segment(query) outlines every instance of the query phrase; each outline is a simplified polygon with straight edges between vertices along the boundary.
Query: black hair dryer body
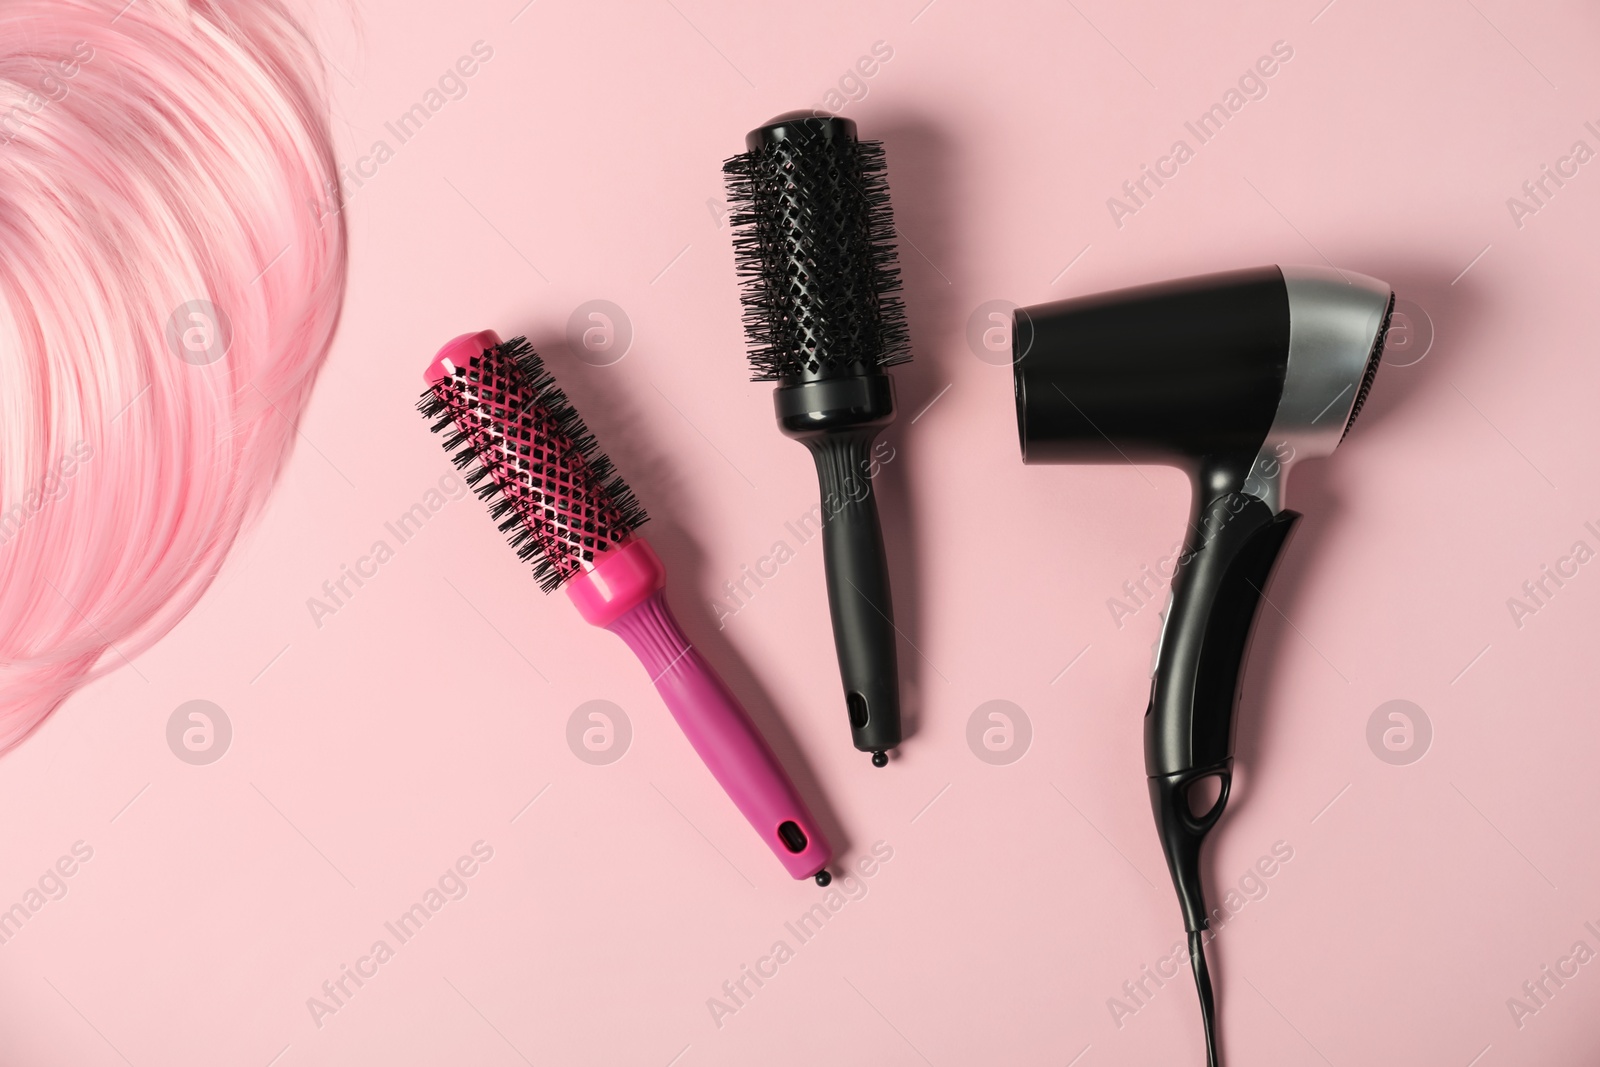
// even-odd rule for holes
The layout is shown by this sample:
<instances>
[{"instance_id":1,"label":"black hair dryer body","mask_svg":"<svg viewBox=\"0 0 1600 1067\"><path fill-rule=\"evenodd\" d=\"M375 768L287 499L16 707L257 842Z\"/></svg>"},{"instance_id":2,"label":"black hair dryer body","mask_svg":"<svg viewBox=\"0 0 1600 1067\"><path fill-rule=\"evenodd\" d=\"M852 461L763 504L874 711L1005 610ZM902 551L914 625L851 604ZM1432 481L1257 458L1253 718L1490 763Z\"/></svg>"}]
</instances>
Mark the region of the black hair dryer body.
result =
<instances>
[{"instance_id":1,"label":"black hair dryer body","mask_svg":"<svg viewBox=\"0 0 1600 1067\"><path fill-rule=\"evenodd\" d=\"M1200 871L1200 844L1221 816L1229 796L1240 677L1260 599L1299 515L1283 508L1283 482L1291 463L1332 452L1358 414L1378 368L1394 296L1386 283L1333 269L1268 267L1189 278L1016 310L1013 336L1016 403L1023 458L1026 463L1162 463L1184 468L1195 486L1188 535L1174 575L1157 652L1144 730L1151 800L1170 872L1182 906L1207 1034L1209 1062L1217 1064L1214 1006L1201 935L1208 925Z\"/></svg>"}]
</instances>

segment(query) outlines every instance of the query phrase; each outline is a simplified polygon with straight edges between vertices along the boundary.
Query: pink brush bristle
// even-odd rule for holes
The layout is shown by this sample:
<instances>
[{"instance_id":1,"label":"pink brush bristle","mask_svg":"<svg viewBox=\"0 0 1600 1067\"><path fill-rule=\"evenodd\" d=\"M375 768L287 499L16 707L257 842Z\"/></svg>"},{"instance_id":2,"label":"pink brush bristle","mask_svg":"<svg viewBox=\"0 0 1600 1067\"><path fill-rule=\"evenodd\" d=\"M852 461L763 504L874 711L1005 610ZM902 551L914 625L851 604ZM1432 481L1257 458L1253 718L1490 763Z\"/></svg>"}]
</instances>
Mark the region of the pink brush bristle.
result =
<instances>
[{"instance_id":1,"label":"pink brush bristle","mask_svg":"<svg viewBox=\"0 0 1600 1067\"><path fill-rule=\"evenodd\" d=\"M486 346L452 344L428 370L429 387L417 405L436 433L450 431L442 443L468 482L491 507L491 515L523 561L530 563L542 589L550 593L574 576L592 568L600 554L623 543L649 518L624 482L524 337Z\"/></svg>"}]
</instances>

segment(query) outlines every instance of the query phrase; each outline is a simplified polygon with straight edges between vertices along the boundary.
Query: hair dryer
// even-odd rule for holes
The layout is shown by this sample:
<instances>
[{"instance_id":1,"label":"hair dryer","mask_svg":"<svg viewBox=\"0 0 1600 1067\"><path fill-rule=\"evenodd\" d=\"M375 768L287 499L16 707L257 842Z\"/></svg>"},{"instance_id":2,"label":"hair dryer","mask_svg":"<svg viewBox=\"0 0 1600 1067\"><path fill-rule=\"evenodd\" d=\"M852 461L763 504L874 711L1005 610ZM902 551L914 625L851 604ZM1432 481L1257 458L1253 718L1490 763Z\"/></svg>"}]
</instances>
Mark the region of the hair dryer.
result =
<instances>
[{"instance_id":1,"label":"hair dryer","mask_svg":"<svg viewBox=\"0 0 1600 1067\"><path fill-rule=\"evenodd\" d=\"M1388 285L1363 275L1321 268L1273 267L1200 276L1016 310L1013 335L1016 405L1024 463L1164 463L1186 469L1195 485L1189 532L1174 575L1157 651L1145 727L1145 750L1151 800L1170 872L1181 903L1206 1031L1209 1064L1218 1064L1213 995L1203 947L1208 918L1200 876L1200 844L1219 819L1229 797L1240 676L1260 598L1299 514L1284 508L1284 476L1296 461L1331 454L1359 413L1378 368L1395 297Z\"/></svg>"}]
</instances>

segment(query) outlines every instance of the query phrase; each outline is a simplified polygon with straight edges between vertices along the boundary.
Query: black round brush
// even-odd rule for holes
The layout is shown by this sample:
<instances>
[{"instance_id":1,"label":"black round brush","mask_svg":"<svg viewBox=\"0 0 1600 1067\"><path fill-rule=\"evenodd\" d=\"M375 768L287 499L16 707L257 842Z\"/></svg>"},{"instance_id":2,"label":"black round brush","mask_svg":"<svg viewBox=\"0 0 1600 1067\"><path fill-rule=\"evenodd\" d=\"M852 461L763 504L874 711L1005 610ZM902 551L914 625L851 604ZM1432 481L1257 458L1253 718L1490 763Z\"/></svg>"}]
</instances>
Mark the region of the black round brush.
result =
<instances>
[{"instance_id":1,"label":"black round brush","mask_svg":"<svg viewBox=\"0 0 1600 1067\"><path fill-rule=\"evenodd\" d=\"M853 743L881 767L901 738L896 639L886 557L873 489L872 441L894 417L894 391L886 368L911 358L892 239L894 234L881 142L860 142L854 121L814 112L794 112L777 118L746 136L747 151L724 164L733 210L731 219L754 381L776 381L775 406L780 430L809 447L818 470L827 588Z\"/></svg>"}]
</instances>

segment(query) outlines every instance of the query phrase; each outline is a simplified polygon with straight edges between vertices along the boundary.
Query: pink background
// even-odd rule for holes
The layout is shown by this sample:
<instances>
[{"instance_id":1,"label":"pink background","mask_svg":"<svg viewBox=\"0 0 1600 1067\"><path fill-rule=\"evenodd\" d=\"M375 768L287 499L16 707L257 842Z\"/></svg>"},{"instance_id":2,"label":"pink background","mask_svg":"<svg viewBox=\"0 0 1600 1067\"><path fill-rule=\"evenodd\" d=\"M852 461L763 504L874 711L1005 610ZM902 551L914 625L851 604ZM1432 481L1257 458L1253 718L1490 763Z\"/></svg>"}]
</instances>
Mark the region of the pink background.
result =
<instances>
[{"instance_id":1,"label":"pink background","mask_svg":"<svg viewBox=\"0 0 1600 1067\"><path fill-rule=\"evenodd\" d=\"M1600 564L1587 565L1519 629L1506 601L1600 522L1593 317L1600 162L1590 163L1519 229L1505 202L1600 123L1595 10L1573 2L1189 4L900 2L782 4L476 0L370 5L358 35L332 17L339 151L353 165L381 138L396 150L350 199L353 269L346 319L277 495L197 611L153 651L77 696L0 768L0 908L81 840L94 854L0 951L0 1022L8 1064L118 1064L1081 1064L1200 1063L1199 1011L1186 973L1117 1020L1107 1001L1168 954L1182 929L1145 796L1140 729L1156 606L1115 624L1106 603L1179 538L1188 490L1175 470L1021 466L1006 368L976 358L967 321L985 301L1035 302L1178 275L1266 263L1334 263L1388 280L1437 331L1426 359L1380 373L1363 420L1335 458L1296 471L1290 503L1307 516L1262 622L1243 700L1238 787L1209 855L1212 904L1278 841L1294 851L1213 945L1230 1064L1572 1064L1600 1055L1600 963L1589 963L1519 1029L1506 1002L1600 926L1593 634L1600 611ZM879 40L893 52L843 110L886 143L916 361L896 373L902 412L880 488L892 540L904 681L916 732L881 773L848 746L814 541L719 632L711 602L815 501L809 457L774 429L768 390L747 377L719 166L771 114L815 106ZM824 894L787 878L695 759L622 644L539 592L472 499L449 502L404 546L383 529L451 470L412 407L436 345L483 326L532 337L644 502L684 625L753 710L854 865L879 841L892 855L809 944L784 929ZM1294 58L1121 229L1105 204L1280 40ZM476 841L494 858L320 1028L306 1001L351 964ZM569 314L595 297L624 307L636 336L615 366L580 363L564 342ZM1369 716L1392 699L1415 701L1433 723L1432 749L1406 767L1380 762L1365 739ZM567 748L568 715L595 698L624 708L634 737L620 762L591 767ZM186 765L167 746L168 716L193 698L222 706L235 734L220 762ZM995 698L1021 706L1034 734L1022 760L993 767L968 749L968 717ZM494 54L406 145L385 130L481 39ZM319 629L306 602L382 537L396 555ZM706 1002L782 938L795 956L718 1027Z\"/></svg>"}]
</instances>

